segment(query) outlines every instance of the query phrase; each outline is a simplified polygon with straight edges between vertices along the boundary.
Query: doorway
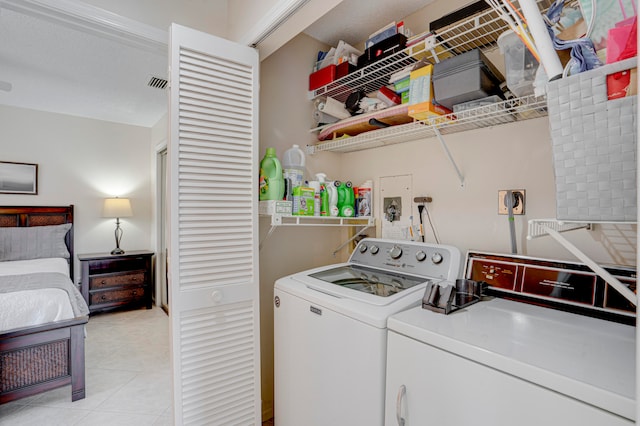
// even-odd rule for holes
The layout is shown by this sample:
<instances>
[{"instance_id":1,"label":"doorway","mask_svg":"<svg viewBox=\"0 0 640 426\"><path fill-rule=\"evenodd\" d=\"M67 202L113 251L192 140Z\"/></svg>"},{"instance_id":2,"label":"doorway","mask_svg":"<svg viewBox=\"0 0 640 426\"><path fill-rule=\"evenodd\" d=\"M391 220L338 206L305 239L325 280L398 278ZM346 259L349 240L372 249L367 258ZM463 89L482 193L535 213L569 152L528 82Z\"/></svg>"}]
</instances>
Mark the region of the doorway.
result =
<instances>
[{"instance_id":1,"label":"doorway","mask_svg":"<svg viewBox=\"0 0 640 426\"><path fill-rule=\"evenodd\" d=\"M167 149L166 145L157 152L156 164L157 170L157 207L158 227L157 231L158 239L158 250L156 271L157 279L157 288L159 292L160 306L168 315L169 311L169 304L167 270L167 226L166 222L167 216L166 190L167 186Z\"/></svg>"}]
</instances>

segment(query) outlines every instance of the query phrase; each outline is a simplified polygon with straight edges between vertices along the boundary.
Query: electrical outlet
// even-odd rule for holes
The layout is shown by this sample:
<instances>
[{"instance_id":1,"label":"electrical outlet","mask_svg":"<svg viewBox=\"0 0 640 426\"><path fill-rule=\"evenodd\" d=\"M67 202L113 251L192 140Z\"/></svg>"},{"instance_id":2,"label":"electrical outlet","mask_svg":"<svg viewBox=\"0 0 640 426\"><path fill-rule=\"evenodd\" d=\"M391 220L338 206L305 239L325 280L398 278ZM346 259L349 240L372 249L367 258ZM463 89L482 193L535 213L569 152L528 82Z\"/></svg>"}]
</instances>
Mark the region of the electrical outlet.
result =
<instances>
[{"instance_id":1,"label":"electrical outlet","mask_svg":"<svg viewBox=\"0 0 640 426\"><path fill-rule=\"evenodd\" d=\"M525 189L518 189L516 190L511 190L513 196L513 200L512 209L514 215L524 215L525 207ZM503 215L508 215L508 205L509 199L508 195L508 190L498 190L498 214Z\"/></svg>"}]
</instances>

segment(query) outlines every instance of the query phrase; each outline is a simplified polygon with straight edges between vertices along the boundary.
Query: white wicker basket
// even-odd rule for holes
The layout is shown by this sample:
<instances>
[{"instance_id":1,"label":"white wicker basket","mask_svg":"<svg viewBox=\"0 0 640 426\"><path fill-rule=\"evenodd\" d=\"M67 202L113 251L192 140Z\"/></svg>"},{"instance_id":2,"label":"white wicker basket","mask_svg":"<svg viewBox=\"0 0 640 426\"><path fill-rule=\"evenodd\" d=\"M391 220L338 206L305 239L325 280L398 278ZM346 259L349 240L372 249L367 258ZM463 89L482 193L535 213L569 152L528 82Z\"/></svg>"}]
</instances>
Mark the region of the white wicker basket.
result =
<instances>
[{"instance_id":1,"label":"white wicker basket","mask_svg":"<svg viewBox=\"0 0 640 426\"><path fill-rule=\"evenodd\" d=\"M547 100L553 151L557 198L557 218L561 220L616 221L636 222L637 218L636 170L637 166L637 95L608 101L606 79L607 75L636 67L637 58L632 58L548 83Z\"/></svg>"}]
</instances>

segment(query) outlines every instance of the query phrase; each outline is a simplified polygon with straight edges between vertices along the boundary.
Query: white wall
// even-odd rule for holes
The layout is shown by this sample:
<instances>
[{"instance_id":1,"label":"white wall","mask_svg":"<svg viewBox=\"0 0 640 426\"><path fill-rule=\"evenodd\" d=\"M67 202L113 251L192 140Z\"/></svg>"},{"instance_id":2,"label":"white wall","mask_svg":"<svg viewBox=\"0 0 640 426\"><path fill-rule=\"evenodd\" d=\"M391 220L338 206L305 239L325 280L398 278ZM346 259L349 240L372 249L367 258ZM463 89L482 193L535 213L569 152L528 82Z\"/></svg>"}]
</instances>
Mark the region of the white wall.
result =
<instances>
[{"instance_id":1,"label":"white wall","mask_svg":"<svg viewBox=\"0 0 640 426\"><path fill-rule=\"evenodd\" d=\"M267 147L275 147L278 157L282 158L283 153L295 143L304 148L316 138L308 132L311 121L312 105L305 95L308 85L308 73L313 65L313 51L327 47L307 36L301 34L261 63L260 98L260 157L264 156ZM263 246L260 251L261 329L262 399L266 419L272 415L273 393L273 287L276 280L283 276L322 265L344 261L348 249L342 250L335 258L332 254L345 238L345 231L340 229L279 227L273 232L272 236L265 240L270 224L268 219L260 218L260 235ZM312 177L315 173L324 172L331 178L335 179L341 176L339 171L340 155L330 153L325 156L306 156L307 177Z\"/></svg>"},{"instance_id":2,"label":"white wall","mask_svg":"<svg viewBox=\"0 0 640 426\"><path fill-rule=\"evenodd\" d=\"M293 0L234 0L229 3L228 26L227 36L231 40L246 44L252 43L258 35L270 25L269 21L281 16L286 7L297 2ZM280 25L278 29L258 45L261 60L266 58L307 28L311 24L344 0L310 0L294 15Z\"/></svg>"},{"instance_id":3,"label":"white wall","mask_svg":"<svg viewBox=\"0 0 640 426\"><path fill-rule=\"evenodd\" d=\"M443 136L464 177L465 185L461 185L438 140L434 138L342 155L340 159L343 171L349 170L354 182L374 179L374 216L382 217L382 201L380 195L380 178L384 176L412 175L412 196L431 196L433 201L428 207L441 243L457 246L463 253L470 249L503 253L511 252L508 216L498 214L498 191L505 189L526 189L526 214L515 218L518 253L532 256L572 260L577 260L549 236L527 241L527 220L555 217L555 185L547 118L543 118ZM597 225L593 231L581 230L563 234L567 238L599 263L635 265L635 225ZM431 229L425 221L425 228L428 242L435 242ZM412 206L412 215L418 219L417 207Z\"/></svg>"},{"instance_id":4,"label":"white wall","mask_svg":"<svg viewBox=\"0 0 640 426\"><path fill-rule=\"evenodd\" d=\"M126 17L167 31L172 22L187 26L202 31L224 37L227 31L227 0L206 1L202 0L137 0L133 1L127 0L78 0Z\"/></svg>"},{"instance_id":5,"label":"white wall","mask_svg":"<svg viewBox=\"0 0 640 426\"><path fill-rule=\"evenodd\" d=\"M120 219L124 234L120 245L125 251L151 248L151 228L152 206L151 179L149 155L151 140L151 130L147 128L24 109L0 106L0 143L3 161L38 163L38 195L0 194L0 205L74 205L74 234L76 254L81 253L110 252L115 246L115 220L101 217L104 197L120 196L130 198L134 217ZM75 279L79 280L79 264L76 263Z\"/></svg>"}]
</instances>

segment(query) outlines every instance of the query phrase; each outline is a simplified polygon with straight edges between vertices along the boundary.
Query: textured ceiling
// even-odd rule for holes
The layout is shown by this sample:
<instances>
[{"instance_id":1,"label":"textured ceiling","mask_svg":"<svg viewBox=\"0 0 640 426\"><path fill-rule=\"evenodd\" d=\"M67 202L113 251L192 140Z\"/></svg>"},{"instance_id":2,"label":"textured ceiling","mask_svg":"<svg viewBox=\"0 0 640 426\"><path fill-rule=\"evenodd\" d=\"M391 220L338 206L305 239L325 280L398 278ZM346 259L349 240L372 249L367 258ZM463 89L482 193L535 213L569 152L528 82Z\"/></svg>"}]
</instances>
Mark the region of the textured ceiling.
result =
<instances>
[{"instance_id":1,"label":"textured ceiling","mask_svg":"<svg viewBox=\"0 0 640 426\"><path fill-rule=\"evenodd\" d=\"M308 35L331 46L336 46L341 39L354 46L366 40L370 34L383 27L393 21L399 22L405 17L428 5L434 0L345 0L331 11L308 27L304 32Z\"/></svg>"},{"instance_id":2,"label":"textured ceiling","mask_svg":"<svg viewBox=\"0 0 640 426\"><path fill-rule=\"evenodd\" d=\"M85 30L7 9L0 9L0 104L72 115L147 127L153 126L167 111L166 91L146 86L150 76L167 78L167 57L165 53ZM7 82L13 87L10 91L1 90Z\"/></svg>"}]
</instances>

